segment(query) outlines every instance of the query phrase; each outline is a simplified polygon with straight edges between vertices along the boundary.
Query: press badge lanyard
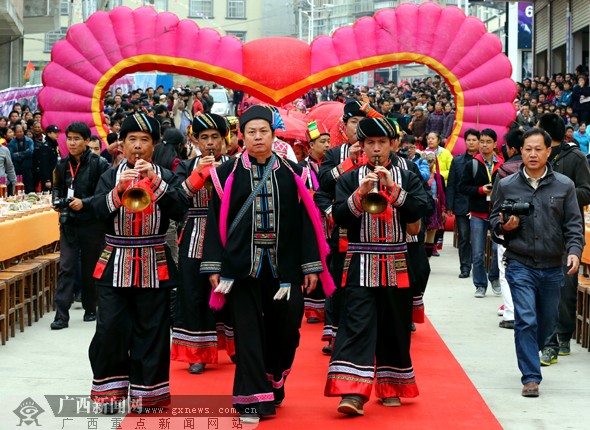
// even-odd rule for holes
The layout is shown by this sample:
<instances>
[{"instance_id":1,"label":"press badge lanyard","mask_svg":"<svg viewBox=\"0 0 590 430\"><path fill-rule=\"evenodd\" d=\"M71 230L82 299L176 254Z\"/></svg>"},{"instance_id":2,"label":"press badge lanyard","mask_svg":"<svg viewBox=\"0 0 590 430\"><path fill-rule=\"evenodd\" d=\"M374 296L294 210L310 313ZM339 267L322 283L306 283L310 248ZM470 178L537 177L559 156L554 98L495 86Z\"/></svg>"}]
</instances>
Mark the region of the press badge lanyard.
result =
<instances>
[{"instance_id":1,"label":"press badge lanyard","mask_svg":"<svg viewBox=\"0 0 590 430\"><path fill-rule=\"evenodd\" d=\"M484 158L484 163L486 168L486 172L488 176L490 185L492 182L492 173L494 166L494 162L493 157L491 163L492 164L488 164L487 159L486 161L485 157L481 157ZM488 201L491 201L491 196L489 193L486 197L487 202Z\"/></svg>"},{"instance_id":2,"label":"press badge lanyard","mask_svg":"<svg viewBox=\"0 0 590 430\"><path fill-rule=\"evenodd\" d=\"M72 179L72 181L67 193L68 198L73 198L74 196L74 187L73 189L74 181L75 177L80 167L81 163L78 163L75 172L72 166L71 162L69 162L69 167Z\"/></svg>"}]
</instances>

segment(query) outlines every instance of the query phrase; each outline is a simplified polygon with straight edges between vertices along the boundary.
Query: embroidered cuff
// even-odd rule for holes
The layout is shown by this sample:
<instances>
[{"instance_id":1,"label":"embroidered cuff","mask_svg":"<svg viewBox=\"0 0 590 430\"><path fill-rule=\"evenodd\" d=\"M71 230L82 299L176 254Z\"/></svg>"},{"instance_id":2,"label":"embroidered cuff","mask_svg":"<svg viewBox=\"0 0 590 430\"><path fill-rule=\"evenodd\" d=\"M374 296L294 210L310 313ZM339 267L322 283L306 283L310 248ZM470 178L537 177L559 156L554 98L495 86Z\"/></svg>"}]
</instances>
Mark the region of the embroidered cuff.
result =
<instances>
[{"instance_id":1,"label":"embroidered cuff","mask_svg":"<svg viewBox=\"0 0 590 430\"><path fill-rule=\"evenodd\" d=\"M323 267L321 261L316 261L312 262L301 264L301 268L304 275L323 272Z\"/></svg>"},{"instance_id":2,"label":"embroidered cuff","mask_svg":"<svg viewBox=\"0 0 590 430\"><path fill-rule=\"evenodd\" d=\"M204 184L204 179L200 172L197 172L195 169L191 174L182 184L183 188L186 192L189 197L194 197L203 186Z\"/></svg>"},{"instance_id":3,"label":"embroidered cuff","mask_svg":"<svg viewBox=\"0 0 590 430\"><path fill-rule=\"evenodd\" d=\"M348 207L352 214L357 218L361 216L363 211L360 194L359 195L358 188L347 200Z\"/></svg>"},{"instance_id":4,"label":"embroidered cuff","mask_svg":"<svg viewBox=\"0 0 590 430\"><path fill-rule=\"evenodd\" d=\"M153 192L154 196L154 201L157 201L164 195L168 188L168 184L164 181L160 175L157 175L152 179L150 187Z\"/></svg>"},{"instance_id":5,"label":"embroidered cuff","mask_svg":"<svg viewBox=\"0 0 590 430\"><path fill-rule=\"evenodd\" d=\"M200 267L200 273L220 273L222 264L220 262L202 261Z\"/></svg>"},{"instance_id":6,"label":"embroidered cuff","mask_svg":"<svg viewBox=\"0 0 590 430\"><path fill-rule=\"evenodd\" d=\"M356 167L355 164L351 158L348 158L340 165L343 171L343 173L346 172L353 170Z\"/></svg>"},{"instance_id":7,"label":"embroidered cuff","mask_svg":"<svg viewBox=\"0 0 590 430\"><path fill-rule=\"evenodd\" d=\"M110 213L114 212L119 209L122 205L117 186L115 186L115 188L109 192L106 196L107 205Z\"/></svg>"},{"instance_id":8,"label":"embroidered cuff","mask_svg":"<svg viewBox=\"0 0 590 430\"><path fill-rule=\"evenodd\" d=\"M398 207L403 205L405 201L407 196L407 192L400 187L395 190L394 191L390 197L390 202L394 205L392 206Z\"/></svg>"}]
</instances>

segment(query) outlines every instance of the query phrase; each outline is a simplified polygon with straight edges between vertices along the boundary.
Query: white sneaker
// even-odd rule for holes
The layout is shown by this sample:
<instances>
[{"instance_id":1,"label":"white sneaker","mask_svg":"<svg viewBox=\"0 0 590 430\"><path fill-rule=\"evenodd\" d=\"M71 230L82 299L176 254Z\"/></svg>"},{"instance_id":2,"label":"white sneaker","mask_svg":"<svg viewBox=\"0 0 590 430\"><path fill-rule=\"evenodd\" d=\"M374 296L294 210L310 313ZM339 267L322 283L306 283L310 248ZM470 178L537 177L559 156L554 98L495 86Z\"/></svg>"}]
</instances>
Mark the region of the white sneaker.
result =
<instances>
[{"instance_id":1,"label":"white sneaker","mask_svg":"<svg viewBox=\"0 0 590 430\"><path fill-rule=\"evenodd\" d=\"M498 308L497 315L499 316L503 316L504 314L504 305L502 305Z\"/></svg>"}]
</instances>

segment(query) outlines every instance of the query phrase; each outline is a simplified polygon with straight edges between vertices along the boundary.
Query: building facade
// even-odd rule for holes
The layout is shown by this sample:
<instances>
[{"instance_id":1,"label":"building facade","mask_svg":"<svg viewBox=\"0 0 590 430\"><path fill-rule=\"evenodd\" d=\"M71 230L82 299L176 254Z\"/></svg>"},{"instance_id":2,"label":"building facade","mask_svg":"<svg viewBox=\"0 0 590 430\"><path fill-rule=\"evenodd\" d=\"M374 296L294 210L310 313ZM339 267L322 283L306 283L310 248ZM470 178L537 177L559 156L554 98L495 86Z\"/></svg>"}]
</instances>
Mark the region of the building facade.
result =
<instances>
[{"instance_id":1,"label":"building facade","mask_svg":"<svg viewBox=\"0 0 590 430\"><path fill-rule=\"evenodd\" d=\"M23 62L24 53L25 35L29 33L34 29L44 31L53 31L57 26L59 0L0 0L0 58L4 59L0 63L0 89L22 86L25 82L24 74L26 62Z\"/></svg>"},{"instance_id":2,"label":"building facade","mask_svg":"<svg viewBox=\"0 0 590 430\"><path fill-rule=\"evenodd\" d=\"M534 69L536 75L550 75L556 73L562 73L573 72L580 64L587 69L589 65L590 23L590 0L535 0L534 9L535 28L533 41L534 57Z\"/></svg>"},{"instance_id":3,"label":"building facade","mask_svg":"<svg viewBox=\"0 0 590 430\"><path fill-rule=\"evenodd\" d=\"M126 6L133 9L143 6L149 6L154 8L159 12L172 12L181 19L190 19L194 21L202 28L212 28L218 31L222 36L233 35L245 42L263 37L276 36L293 36L295 31L295 18L291 7L286 7L280 2L269 0L57 0L60 11L58 27L53 31L37 34L28 34L24 46L24 62L32 61L38 70L50 61L51 49L56 42L64 38L69 27L74 24L84 22L90 15L98 10L110 10L119 6Z\"/></svg>"}]
</instances>

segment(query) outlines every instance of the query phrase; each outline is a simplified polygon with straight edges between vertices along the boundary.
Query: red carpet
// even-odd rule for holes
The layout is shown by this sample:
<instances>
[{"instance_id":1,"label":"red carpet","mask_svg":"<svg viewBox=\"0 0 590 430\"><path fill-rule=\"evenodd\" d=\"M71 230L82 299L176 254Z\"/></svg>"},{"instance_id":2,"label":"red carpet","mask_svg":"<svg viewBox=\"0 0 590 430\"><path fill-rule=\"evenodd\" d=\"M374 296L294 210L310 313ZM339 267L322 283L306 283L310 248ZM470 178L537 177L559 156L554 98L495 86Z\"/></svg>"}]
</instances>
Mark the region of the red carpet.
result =
<instances>
[{"instance_id":1,"label":"red carpet","mask_svg":"<svg viewBox=\"0 0 590 430\"><path fill-rule=\"evenodd\" d=\"M374 429L418 430L423 429L472 429L485 430L502 428L487 406L478 392L428 320L419 326L412 339L412 356L420 396L414 399L402 399L402 407L390 408L380 406L374 397L365 405L365 415L361 417L348 417L336 412L339 398L324 398L323 393L329 357L322 355L320 338L321 324L303 324L301 344L297 353L293 370L286 383L286 399L275 417L261 420L258 429L336 429L340 430L357 429L361 430ZM173 395L230 395L233 379L233 366L224 351L220 356L220 364L207 369L203 375L189 375L185 364L173 362L171 366L171 391ZM189 428L183 418L170 418L170 427L164 427L154 418L144 418L146 429L169 428L175 430ZM123 421L123 428L131 430L137 428L138 415L130 415ZM194 428L208 428L206 418L195 418ZM229 418L219 422L219 429L232 427ZM209 422L209 428L216 427ZM244 425L244 429L254 427Z\"/></svg>"}]
</instances>

